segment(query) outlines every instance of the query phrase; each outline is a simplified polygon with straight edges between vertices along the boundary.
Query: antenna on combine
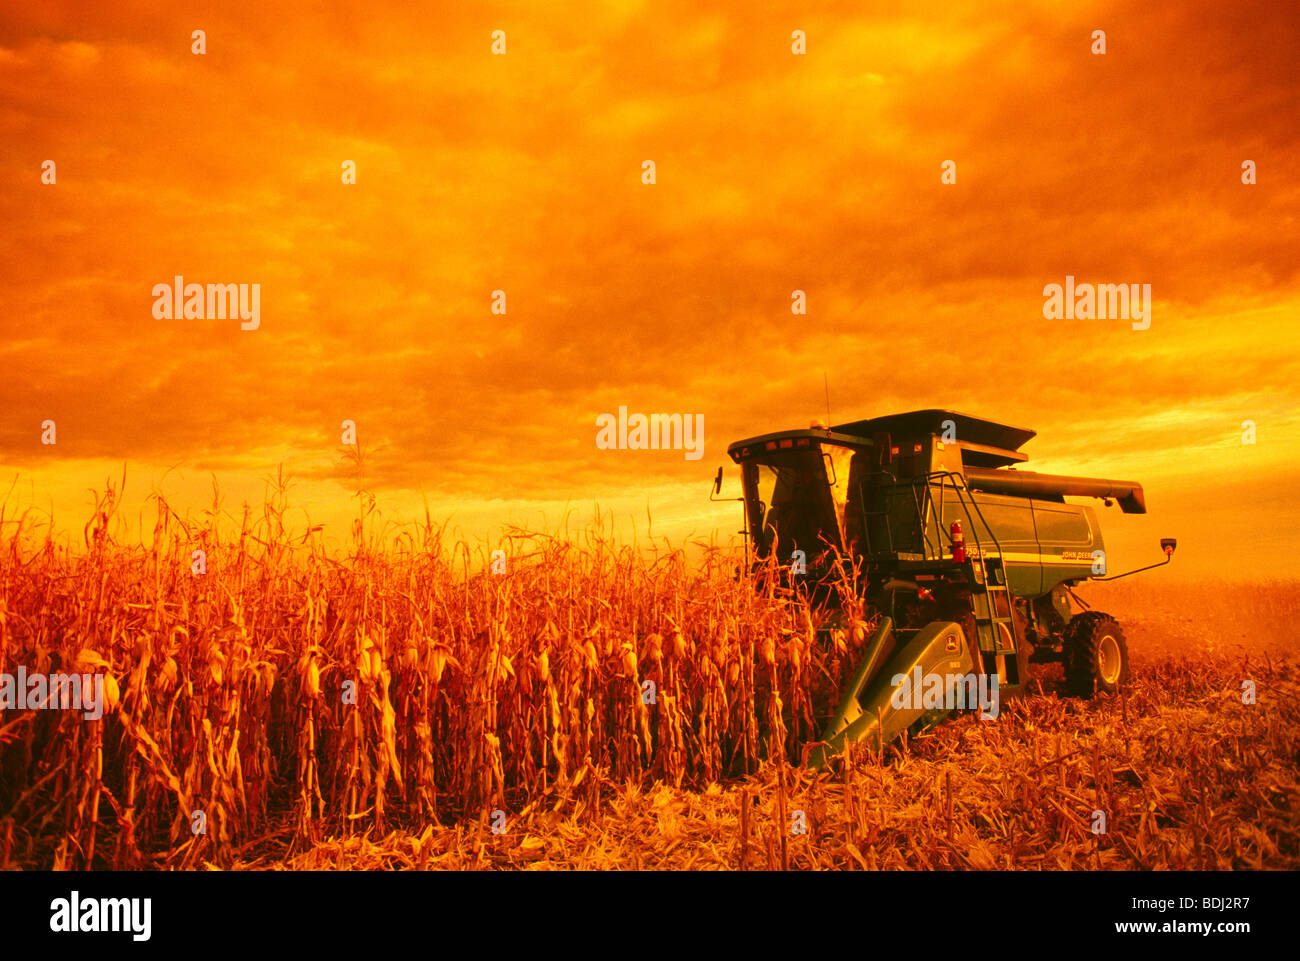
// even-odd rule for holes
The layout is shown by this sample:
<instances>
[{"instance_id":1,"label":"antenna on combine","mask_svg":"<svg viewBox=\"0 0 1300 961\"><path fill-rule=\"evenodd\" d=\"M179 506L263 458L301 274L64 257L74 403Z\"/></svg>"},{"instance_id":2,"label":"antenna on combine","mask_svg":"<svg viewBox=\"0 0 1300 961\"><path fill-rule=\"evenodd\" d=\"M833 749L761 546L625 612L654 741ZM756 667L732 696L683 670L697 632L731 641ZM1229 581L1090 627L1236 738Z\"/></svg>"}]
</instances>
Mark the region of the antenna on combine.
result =
<instances>
[{"instance_id":1,"label":"antenna on combine","mask_svg":"<svg viewBox=\"0 0 1300 961\"><path fill-rule=\"evenodd\" d=\"M826 424L828 430L830 427L831 421L829 397L828 378L826 372L823 371L827 411L827 419Z\"/></svg>"}]
</instances>

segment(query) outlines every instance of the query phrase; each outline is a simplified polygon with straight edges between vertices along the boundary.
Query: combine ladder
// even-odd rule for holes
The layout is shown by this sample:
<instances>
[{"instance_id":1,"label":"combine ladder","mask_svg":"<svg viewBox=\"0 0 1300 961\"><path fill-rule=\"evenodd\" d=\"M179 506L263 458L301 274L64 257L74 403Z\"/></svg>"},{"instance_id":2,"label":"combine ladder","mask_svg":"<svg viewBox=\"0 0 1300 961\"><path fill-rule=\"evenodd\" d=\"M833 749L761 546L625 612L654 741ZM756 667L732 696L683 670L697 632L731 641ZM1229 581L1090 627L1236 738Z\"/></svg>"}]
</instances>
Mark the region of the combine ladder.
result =
<instances>
[{"instance_id":1,"label":"combine ladder","mask_svg":"<svg viewBox=\"0 0 1300 961\"><path fill-rule=\"evenodd\" d=\"M903 485L886 472L880 471L872 475L886 480L885 487L911 487L916 521L924 541L927 560L943 559L945 531L939 531L939 544L931 543L928 520L934 516L936 527L942 527L943 515L942 506L936 512L933 493L934 483L938 481L940 506L944 499L944 491L950 482L965 517L980 522L970 524L974 550L968 542L967 572L972 594L972 603L981 662L984 654L1004 663L1007 655L1015 657L1021 642L1012 613L1012 601L1001 547L970 493L963 475L949 471L932 473ZM868 554L873 548L870 532L872 518L886 518L884 528L889 552L894 552L893 529L887 518L893 516L893 507L887 501L884 509L866 510L865 489L859 488L859 500ZM990 548L980 538L979 526L984 528L992 542ZM1004 667L999 673L1001 682L1006 676ZM924 497L917 490L924 484ZM978 667L982 671L988 670L982 662Z\"/></svg>"},{"instance_id":2,"label":"combine ladder","mask_svg":"<svg viewBox=\"0 0 1300 961\"><path fill-rule=\"evenodd\" d=\"M1004 661L1008 655L1015 659L1021 642L1013 615L1013 606L1002 550L990 525L986 522L960 474L945 472L938 475L940 491L940 506L944 501L943 493L950 477L957 500L966 517L979 522L971 524L976 556L971 555L969 542L967 548L967 568L972 591L972 601L979 647L982 655L994 655L1000 685L1009 682ZM986 548L979 535L981 525L992 541L992 549ZM942 528L943 514L941 507L936 518ZM927 495L933 510L933 498L929 496L930 486L927 482ZM1024 678L1016 677L1016 684L1024 684ZM988 669L981 663L980 670ZM946 533L940 529L941 538Z\"/></svg>"}]
</instances>

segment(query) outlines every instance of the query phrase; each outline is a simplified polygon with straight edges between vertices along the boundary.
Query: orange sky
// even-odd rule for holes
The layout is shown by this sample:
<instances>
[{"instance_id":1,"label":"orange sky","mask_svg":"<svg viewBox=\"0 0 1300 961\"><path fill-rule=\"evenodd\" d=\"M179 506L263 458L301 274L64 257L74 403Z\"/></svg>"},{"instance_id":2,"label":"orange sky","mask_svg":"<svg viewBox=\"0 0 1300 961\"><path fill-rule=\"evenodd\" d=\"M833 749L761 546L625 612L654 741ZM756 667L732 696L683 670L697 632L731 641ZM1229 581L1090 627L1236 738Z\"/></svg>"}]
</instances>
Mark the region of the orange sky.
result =
<instances>
[{"instance_id":1,"label":"orange sky","mask_svg":"<svg viewBox=\"0 0 1300 961\"><path fill-rule=\"evenodd\" d=\"M355 479L339 448L341 420L355 419L384 517L402 521L430 509L473 538L511 522L557 524L567 506L583 520L597 501L644 535L647 505L659 536L736 532L739 506L707 503L708 481L730 441L824 416L823 371L835 422L924 407L948 407L1036 429L1028 469L1135 479L1147 485L1148 516L1104 515L1113 571L1157 559L1156 537L1178 535L1180 572L1244 577L1300 575L1300 345L1299 6L1292 2L1067 4L1018 1L986 4L594 3L409 5L223 4L6 4L0 16L0 326L0 469L8 512L34 504L79 533L94 488L126 467L128 506L161 489L182 508L206 505L214 473L233 511L282 463L297 482L291 502L346 539ZM1152 284L1151 329L1136 332L1126 320L1044 320L1042 288L1072 275L1080 282ZM260 328L244 332L236 320L155 320L151 289L179 274L196 283L260 283ZM704 415L705 453L598 450L595 417L619 409ZM792 290L807 291L808 316L790 314ZM807 55L791 55L793 29L807 32ZM57 422L57 445L40 444L43 420ZM192 30L206 30L207 54L191 54ZM1107 54L1090 53L1094 29L1107 31ZM494 289L507 292L507 314L489 312ZM1241 184L1245 159L1258 164L1258 185ZM357 184L341 184L342 161L356 161ZM1257 423L1257 444L1241 444L1243 420ZM958 183L942 185L940 164L952 159ZM40 183L46 159L57 162L57 184ZM495 29L506 31L507 54L490 52ZM645 159L657 163L655 185L640 180Z\"/></svg>"}]
</instances>

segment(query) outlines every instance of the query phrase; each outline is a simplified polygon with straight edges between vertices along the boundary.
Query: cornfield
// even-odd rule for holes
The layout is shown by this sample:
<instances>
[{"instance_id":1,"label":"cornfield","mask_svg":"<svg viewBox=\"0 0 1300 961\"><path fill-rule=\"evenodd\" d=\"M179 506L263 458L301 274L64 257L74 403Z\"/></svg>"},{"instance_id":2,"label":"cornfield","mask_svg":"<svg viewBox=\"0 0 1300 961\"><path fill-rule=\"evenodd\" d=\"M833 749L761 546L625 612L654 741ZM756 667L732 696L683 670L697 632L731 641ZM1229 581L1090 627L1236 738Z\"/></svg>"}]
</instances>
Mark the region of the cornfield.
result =
<instances>
[{"instance_id":1,"label":"cornfield","mask_svg":"<svg viewBox=\"0 0 1300 961\"><path fill-rule=\"evenodd\" d=\"M503 572L477 571L466 544L444 548L440 530L428 522L382 553L359 520L349 558L329 557L314 530L296 544L284 536L282 506L269 501L262 517L222 544L213 517L201 528L178 517L161 498L151 549L119 547L108 534L117 498L111 487L86 529L84 553L59 548L52 537L26 555L22 525L5 540L0 568L0 672L59 673L104 669L121 696L110 716L89 723L76 711L25 711L0 714L0 863L44 863L59 867L231 864L239 851L278 831L307 846L321 837L490 816L492 811L517 811L550 786L584 776L700 785L755 770L762 760L813 737L812 700L831 698L865 636L862 627L839 635L838 650L816 653L810 613L739 578L718 550L691 572L680 550L653 556L608 542L595 526L578 546L523 531L510 536ZM203 551L205 572L196 574L195 551Z\"/></svg>"},{"instance_id":2,"label":"cornfield","mask_svg":"<svg viewBox=\"0 0 1300 961\"><path fill-rule=\"evenodd\" d=\"M1296 673L1293 663L1239 663L1218 654L1140 668L1126 697L1085 703L1054 696L1049 674L1036 695L1007 704L996 725L960 717L884 751L869 745L817 776L797 765L857 661L871 626L859 609L821 643L817 615L803 602L738 572L734 554L712 546L692 565L680 549L643 550L615 543L596 523L572 540L515 530L496 557L444 539L429 519L382 545L364 507L345 555L326 550L319 527L289 537L282 490L226 537L215 506L200 523L180 516L159 496L151 545L128 548L111 535L118 494L109 486L75 552L17 517L0 523L0 673L101 672L110 711L97 721L70 710L0 710L0 867L106 868L371 867L1293 867L1300 862ZM1247 708L1238 695L1242 676L1258 681L1260 705ZM1095 810L1109 812L1110 832L1089 830Z\"/></svg>"}]
</instances>

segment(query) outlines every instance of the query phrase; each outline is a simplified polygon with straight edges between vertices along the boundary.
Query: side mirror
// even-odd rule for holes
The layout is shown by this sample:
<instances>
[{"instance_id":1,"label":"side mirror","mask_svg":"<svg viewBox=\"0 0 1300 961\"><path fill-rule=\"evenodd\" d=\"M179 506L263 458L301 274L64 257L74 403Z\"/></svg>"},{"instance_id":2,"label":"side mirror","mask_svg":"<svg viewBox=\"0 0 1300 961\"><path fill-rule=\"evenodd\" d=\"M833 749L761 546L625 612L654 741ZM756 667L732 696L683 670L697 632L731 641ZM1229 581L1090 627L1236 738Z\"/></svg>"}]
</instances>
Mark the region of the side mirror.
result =
<instances>
[{"instance_id":1,"label":"side mirror","mask_svg":"<svg viewBox=\"0 0 1300 961\"><path fill-rule=\"evenodd\" d=\"M1125 577L1141 572L1164 566L1171 563L1173 554L1177 544L1176 538L1162 538L1160 543L1166 557L1165 561L1129 571L1123 574L1106 577L1097 577L1091 579L1098 582L1111 581Z\"/></svg>"},{"instance_id":2,"label":"side mirror","mask_svg":"<svg viewBox=\"0 0 1300 961\"><path fill-rule=\"evenodd\" d=\"M712 482L712 490L709 496L710 502L723 501L743 501L744 497L728 498L723 498L717 497L720 493L723 475L723 467L719 467Z\"/></svg>"}]
</instances>

